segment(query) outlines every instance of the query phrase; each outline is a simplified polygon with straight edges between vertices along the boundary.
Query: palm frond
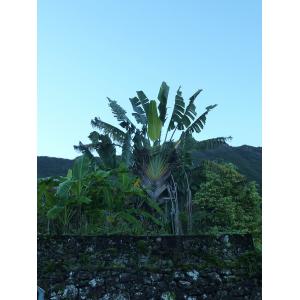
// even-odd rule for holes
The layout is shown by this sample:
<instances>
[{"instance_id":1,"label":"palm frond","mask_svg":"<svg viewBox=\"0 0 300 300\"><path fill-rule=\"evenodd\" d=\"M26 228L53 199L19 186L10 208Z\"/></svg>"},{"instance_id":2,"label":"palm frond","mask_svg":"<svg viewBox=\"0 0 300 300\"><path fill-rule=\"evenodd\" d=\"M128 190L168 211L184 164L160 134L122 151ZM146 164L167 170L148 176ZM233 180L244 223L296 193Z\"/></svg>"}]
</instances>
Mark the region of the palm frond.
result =
<instances>
[{"instance_id":1,"label":"palm frond","mask_svg":"<svg viewBox=\"0 0 300 300\"><path fill-rule=\"evenodd\" d=\"M95 158L91 151L95 150L95 148L96 148L94 143L84 145L81 141L80 141L78 146L74 145L74 149L77 151L79 151L83 154L85 155L91 160L92 164L94 164L98 165L98 161Z\"/></svg>"},{"instance_id":2,"label":"palm frond","mask_svg":"<svg viewBox=\"0 0 300 300\"><path fill-rule=\"evenodd\" d=\"M175 102L173 111L171 117L168 127L167 131L173 130L175 127L175 123L180 123L185 111L185 103L183 98L182 97L182 93L180 90L180 86L177 91L177 93L175 97Z\"/></svg>"},{"instance_id":3,"label":"palm frond","mask_svg":"<svg viewBox=\"0 0 300 300\"><path fill-rule=\"evenodd\" d=\"M74 182L70 179L68 179L59 184L59 185L56 192L56 196L58 196L60 198L67 198L70 192Z\"/></svg>"},{"instance_id":4,"label":"palm frond","mask_svg":"<svg viewBox=\"0 0 300 300\"><path fill-rule=\"evenodd\" d=\"M100 134L96 131L92 131L89 135L88 138L93 142L91 143L95 143L99 142L100 138Z\"/></svg>"},{"instance_id":5,"label":"palm frond","mask_svg":"<svg viewBox=\"0 0 300 300\"><path fill-rule=\"evenodd\" d=\"M85 177L90 174L92 170L91 167L91 161L88 155L85 154L76 158L73 164L72 171L72 178L76 180L81 180Z\"/></svg>"},{"instance_id":6,"label":"palm frond","mask_svg":"<svg viewBox=\"0 0 300 300\"><path fill-rule=\"evenodd\" d=\"M100 138L101 143L99 145L96 149L102 161L107 168L115 168L116 166L116 150L115 146L108 135L101 135L101 140Z\"/></svg>"},{"instance_id":7,"label":"palm frond","mask_svg":"<svg viewBox=\"0 0 300 300\"><path fill-rule=\"evenodd\" d=\"M142 124L146 126L147 122L147 119L146 114L143 108L141 101L136 97L132 97L134 98L129 98L130 101L132 105L132 107L134 111L135 112L131 114L136 118L137 123Z\"/></svg>"},{"instance_id":8,"label":"palm frond","mask_svg":"<svg viewBox=\"0 0 300 300\"><path fill-rule=\"evenodd\" d=\"M131 164L132 159L131 142L131 135L128 133L127 133L123 144L122 147L122 161L127 165L125 166L130 166Z\"/></svg>"},{"instance_id":9,"label":"palm frond","mask_svg":"<svg viewBox=\"0 0 300 300\"><path fill-rule=\"evenodd\" d=\"M116 164L116 151L115 146L120 146L113 143L108 135L99 135L99 139L98 142L94 142L89 144L84 144L80 142L78 146L74 146L74 149L81 152L81 153L86 154L93 164L95 164L99 165L99 163L103 164L105 167L110 168L114 168ZM91 151L95 150L99 156L100 161L95 158L91 152Z\"/></svg>"},{"instance_id":10,"label":"palm frond","mask_svg":"<svg viewBox=\"0 0 300 300\"><path fill-rule=\"evenodd\" d=\"M124 132L120 129L110 124L103 121L99 118L95 117L94 120L91 121L92 126L97 128L105 134L109 136L111 139L116 141L121 144L123 143L125 139L126 133Z\"/></svg>"},{"instance_id":11,"label":"palm frond","mask_svg":"<svg viewBox=\"0 0 300 300\"><path fill-rule=\"evenodd\" d=\"M115 117L116 117L122 127L128 129L126 130L131 130L135 129L135 126L127 116L126 114L127 112L118 104L116 100L113 100L108 97L107 98L109 102L109 105L111 109L114 116Z\"/></svg>"},{"instance_id":12,"label":"palm frond","mask_svg":"<svg viewBox=\"0 0 300 300\"><path fill-rule=\"evenodd\" d=\"M207 107L206 106L206 111L200 116L186 129L186 133L188 134L190 133L197 132L197 133L201 132L206 122L206 117L209 111L216 107L217 105L216 103L215 105L211 105Z\"/></svg>"},{"instance_id":13,"label":"palm frond","mask_svg":"<svg viewBox=\"0 0 300 300\"><path fill-rule=\"evenodd\" d=\"M188 127L195 118L197 114L196 111L196 107L194 103L195 100L202 90L203 89L199 89L198 91L189 98L189 103L186 108L183 116L182 117L181 122L178 123L178 129L181 130Z\"/></svg>"},{"instance_id":14,"label":"palm frond","mask_svg":"<svg viewBox=\"0 0 300 300\"><path fill-rule=\"evenodd\" d=\"M136 92L139 100L142 106L145 113L147 114L149 105L149 100L146 95L145 95L143 91L138 91Z\"/></svg>"},{"instance_id":15,"label":"palm frond","mask_svg":"<svg viewBox=\"0 0 300 300\"><path fill-rule=\"evenodd\" d=\"M160 114L159 117L163 125L164 125L166 119L167 107L167 102L169 91L169 86L165 83L167 82L162 82L158 95L158 99L160 103L159 102L158 109Z\"/></svg>"}]
</instances>

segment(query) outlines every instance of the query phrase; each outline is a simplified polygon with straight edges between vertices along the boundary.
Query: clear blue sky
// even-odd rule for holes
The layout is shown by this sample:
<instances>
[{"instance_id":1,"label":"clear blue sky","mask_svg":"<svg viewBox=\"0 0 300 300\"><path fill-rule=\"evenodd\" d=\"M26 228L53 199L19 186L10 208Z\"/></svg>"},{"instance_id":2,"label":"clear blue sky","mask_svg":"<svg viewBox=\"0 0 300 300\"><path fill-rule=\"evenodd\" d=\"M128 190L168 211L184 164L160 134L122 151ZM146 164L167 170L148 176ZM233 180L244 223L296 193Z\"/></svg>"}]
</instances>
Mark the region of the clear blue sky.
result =
<instances>
[{"instance_id":1,"label":"clear blue sky","mask_svg":"<svg viewBox=\"0 0 300 300\"><path fill-rule=\"evenodd\" d=\"M132 111L128 98L134 96L136 90L143 90L149 98L156 98L160 84L164 79L170 87L169 106L172 107L176 90L180 84L186 101L198 88L204 89L197 99L197 110L199 115L207 105L218 103L218 107L208 115L207 123L203 132L194 137L199 140L214 137L231 135L233 139L231 145L236 146L246 144L261 147L261 1L253 0L176 0L147 1L143 0L38 0L38 155L73 158L79 155L73 149L73 145L80 141L88 142L87 136L93 130L89 121L97 115L107 122L117 124L107 105L106 95L115 100L125 108L130 116Z\"/></svg>"}]
</instances>

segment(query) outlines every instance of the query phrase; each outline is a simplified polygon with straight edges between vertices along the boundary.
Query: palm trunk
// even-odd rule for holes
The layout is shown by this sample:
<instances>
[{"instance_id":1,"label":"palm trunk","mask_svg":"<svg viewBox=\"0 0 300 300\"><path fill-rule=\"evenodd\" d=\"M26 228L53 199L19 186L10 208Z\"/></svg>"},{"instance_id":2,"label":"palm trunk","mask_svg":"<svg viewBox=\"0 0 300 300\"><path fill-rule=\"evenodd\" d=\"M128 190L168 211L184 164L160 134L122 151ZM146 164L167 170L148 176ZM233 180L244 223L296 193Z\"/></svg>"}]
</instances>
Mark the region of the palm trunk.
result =
<instances>
[{"instance_id":1,"label":"palm trunk","mask_svg":"<svg viewBox=\"0 0 300 300\"><path fill-rule=\"evenodd\" d=\"M172 202L171 215L173 231L175 234L176 235L181 235L182 233L182 228L179 216L179 209L177 193L177 185L174 180L173 176L171 174L171 185L168 186L168 191L170 196L171 204Z\"/></svg>"},{"instance_id":2,"label":"palm trunk","mask_svg":"<svg viewBox=\"0 0 300 300\"><path fill-rule=\"evenodd\" d=\"M187 204L186 202L187 212L188 220L187 229L188 233L191 233L192 231L192 198L191 191L187 174L186 173L184 169L185 178L187 183Z\"/></svg>"}]
</instances>

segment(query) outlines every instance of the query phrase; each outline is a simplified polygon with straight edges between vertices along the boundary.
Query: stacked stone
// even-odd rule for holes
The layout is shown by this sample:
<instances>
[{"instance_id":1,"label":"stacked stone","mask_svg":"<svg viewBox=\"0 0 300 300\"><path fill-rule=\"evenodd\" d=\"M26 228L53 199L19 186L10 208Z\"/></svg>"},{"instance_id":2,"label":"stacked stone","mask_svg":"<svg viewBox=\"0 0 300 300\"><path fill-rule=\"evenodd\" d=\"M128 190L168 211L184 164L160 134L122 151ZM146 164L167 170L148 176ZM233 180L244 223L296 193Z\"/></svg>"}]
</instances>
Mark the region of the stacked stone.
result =
<instances>
[{"instance_id":1,"label":"stacked stone","mask_svg":"<svg viewBox=\"0 0 300 300\"><path fill-rule=\"evenodd\" d=\"M205 236L193 236L135 237L113 236L107 237L59 236L55 237L43 236L38 236L38 285L46 291L46 299L56 300L65 299L78 299L93 300L116 299L120 300L135 299L187 299L191 300L200 299L237 299L249 299L257 300L261 299L261 271L259 267L260 262L254 260L258 257L252 255L254 250L251 235L226 235L221 237Z\"/></svg>"}]
</instances>

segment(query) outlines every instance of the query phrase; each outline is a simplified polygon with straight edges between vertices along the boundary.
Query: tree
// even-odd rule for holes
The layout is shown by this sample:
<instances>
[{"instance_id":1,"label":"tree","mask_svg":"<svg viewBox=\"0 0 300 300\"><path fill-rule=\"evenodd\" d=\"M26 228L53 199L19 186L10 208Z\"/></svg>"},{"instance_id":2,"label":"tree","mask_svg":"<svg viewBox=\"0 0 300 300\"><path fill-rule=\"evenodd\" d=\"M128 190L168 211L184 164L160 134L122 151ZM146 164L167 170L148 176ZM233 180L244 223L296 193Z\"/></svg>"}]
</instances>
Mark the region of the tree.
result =
<instances>
[{"instance_id":1,"label":"tree","mask_svg":"<svg viewBox=\"0 0 300 300\"><path fill-rule=\"evenodd\" d=\"M198 228L197 233L228 232L251 233L255 235L259 234L261 230L261 198L254 182L248 182L245 176L240 174L234 165L227 163L219 163L207 161L203 164L201 177L205 179L199 185L199 189L194 198L193 204L194 206L194 228Z\"/></svg>"},{"instance_id":2,"label":"tree","mask_svg":"<svg viewBox=\"0 0 300 300\"><path fill-rule=\"evenodd\" d=\"M185 171L185 161L181 159L186 155L185 142L195 133L200 133L203 129L206 122L207 114L217 106L216 104L207 106L202 114L197 118L195 100L202 90L198 90L190 98L186 107L180 87L177 91L174 106L168 123L167 121L167 106L169 87L164 81L161 86L156 100L149 100L143 91L137 91L137 96L129 99L134 112L132 114L136 122L132 122L123 108L114 100L108 98L108 103L121 128L116 127L96 117L91 122L92 126L100 130L100 134L94 131L89 136L91 143L86 145L80 143L74 148L86 154L93 159L92 150L96 150L100 159L100 164L107 168L113 168L116 154L112 149L116 146L121 147L122 151L121 160L140 177L142 186L153 200L160 204L165 204L166 208L170 206L171 221L173 229L176 234L182 233L179 215L178 185L174 177L175 170L182 169L187 187L187 197L183 200L188 211L189 219L189 228L191 228L191 200L188 177ZM226 143L229 138L222 137L201 142L203 147L208 146L210 147ZM175 142L174 138L176 132L180 132L180 136ZM165 137L162 139L162 132L165 127ZM106 140L104 145L104 136Z\"/></svg>"}]
</instances>

